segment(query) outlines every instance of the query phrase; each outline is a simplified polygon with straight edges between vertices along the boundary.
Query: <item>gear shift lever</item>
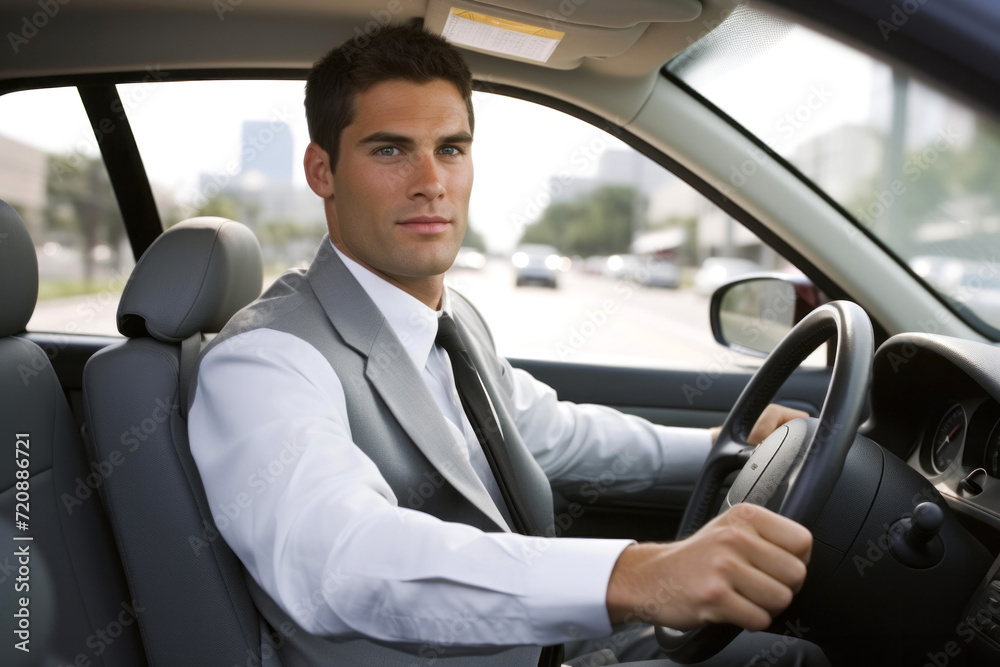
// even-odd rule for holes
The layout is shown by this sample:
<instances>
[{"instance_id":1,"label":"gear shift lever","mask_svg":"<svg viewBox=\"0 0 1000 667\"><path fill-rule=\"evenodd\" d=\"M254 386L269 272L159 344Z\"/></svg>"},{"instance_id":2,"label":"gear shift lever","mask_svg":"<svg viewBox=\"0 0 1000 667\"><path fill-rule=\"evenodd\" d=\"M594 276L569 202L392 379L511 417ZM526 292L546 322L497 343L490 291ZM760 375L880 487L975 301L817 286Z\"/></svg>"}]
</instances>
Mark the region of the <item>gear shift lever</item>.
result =
<instances>
[{"instance_id":1,"label":"gear shift lever","mask_svg":"<svg viewBox=\"0 0 1000 667\"><path fill-rule=\"evenodd\" d=\"M934 502L923 502L916 506L911 517L898 520L889 528L889 543L891 551L899 562L916 569L926 569L939 563L943 557L944 545L938 534L943 524L944 517L942 509Z\"/></svg>"}]
</instances>

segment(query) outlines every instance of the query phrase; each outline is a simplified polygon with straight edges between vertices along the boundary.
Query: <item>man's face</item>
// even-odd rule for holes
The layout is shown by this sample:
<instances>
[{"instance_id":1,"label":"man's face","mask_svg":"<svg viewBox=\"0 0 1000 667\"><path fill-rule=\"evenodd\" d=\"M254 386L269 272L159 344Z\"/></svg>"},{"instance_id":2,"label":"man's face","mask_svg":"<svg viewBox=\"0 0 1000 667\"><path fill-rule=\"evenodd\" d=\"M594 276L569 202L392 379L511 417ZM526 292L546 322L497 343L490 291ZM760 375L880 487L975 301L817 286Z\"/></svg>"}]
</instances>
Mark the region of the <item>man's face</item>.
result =
<instances>
[{"instance_id":1,"label":"man's face","mask_svg":"<svg viewBox=\"0 0 1000 667\"><path fill-rule=\"evenodd\" d=\"M339 158L333 155L333 197L328 200L327 215L331 240L348 256L377 273L403 284L444 273L451 265L464 237L473 178L470 126L466 106L455 85L440 79L422 85L402 80L382 82L355 96L354 121L341 132Z\"/></svg>"}]
</instances>

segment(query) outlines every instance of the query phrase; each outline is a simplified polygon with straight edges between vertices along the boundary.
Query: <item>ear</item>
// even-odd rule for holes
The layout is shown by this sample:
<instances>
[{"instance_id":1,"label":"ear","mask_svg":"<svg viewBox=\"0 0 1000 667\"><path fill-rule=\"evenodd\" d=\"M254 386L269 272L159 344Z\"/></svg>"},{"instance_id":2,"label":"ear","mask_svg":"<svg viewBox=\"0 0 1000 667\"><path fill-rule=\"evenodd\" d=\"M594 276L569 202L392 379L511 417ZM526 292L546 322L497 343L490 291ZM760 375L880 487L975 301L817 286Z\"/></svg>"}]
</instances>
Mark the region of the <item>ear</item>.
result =
<instances>
[{"instance_id":1,"label":"ear","mask_svg":"<svg viewBox=\"0 0 1000 667\"><path fill-rule=\"evenodd\" d=\"M324 199L332 198L334 194L334 186L333 173L330 167L329 154L315 142L310 142L306 149L303 162L305 174L309 187L320 197Z\"/></svg>"}]
</instances>

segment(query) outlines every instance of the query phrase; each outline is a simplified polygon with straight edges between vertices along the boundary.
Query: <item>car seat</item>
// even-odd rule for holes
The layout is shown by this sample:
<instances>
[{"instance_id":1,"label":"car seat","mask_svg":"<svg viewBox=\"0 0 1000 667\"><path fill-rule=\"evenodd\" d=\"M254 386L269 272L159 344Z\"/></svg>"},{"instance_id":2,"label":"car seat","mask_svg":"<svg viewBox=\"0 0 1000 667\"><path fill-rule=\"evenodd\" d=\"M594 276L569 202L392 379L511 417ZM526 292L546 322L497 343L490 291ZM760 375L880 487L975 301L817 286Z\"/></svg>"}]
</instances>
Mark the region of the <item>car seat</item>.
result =
<instances>
[{"instance_id":1,"label":"car seat","mask_svg":"<svg viewBox=\"0 0 1000 667\"><path fill-rule=\"evenodd\" d=\"M99 458L122 461L103 485L112 525L131 588L143 612L138 619L151 665L260 665L261 635L257 613L246 587L241 563L217 532L188 443L186 421L187 385L206 334L217 333L233 314L260 294L262 283L261 249L252 231L240 223L220 218L201 217L181 222L161 234L140 258L126 285L116 314L119 331L129 339L95 353L85 366L83 383L85 414Z\"/></svg>"},{"instance_id":2,"label":"car seat","mask_svg":"<svg viewBox=\"0 0 1000 667\"><path fill-rule=\"evenodd\" d=\"M0 459L0 537L4 545L0 557L2 636L0 663L6 666L72 664L132 667L146 664L136 619L142 612L129 591L108 521L96 491L104 480L105 462L89 460L63 390L45 351L22 336L35 308L39 283L36 251L28 230L20 215L7 203L0 201L0 433L5 451ZM28 653L17 647L26 638Z\"/></svg>"}]
</instances>

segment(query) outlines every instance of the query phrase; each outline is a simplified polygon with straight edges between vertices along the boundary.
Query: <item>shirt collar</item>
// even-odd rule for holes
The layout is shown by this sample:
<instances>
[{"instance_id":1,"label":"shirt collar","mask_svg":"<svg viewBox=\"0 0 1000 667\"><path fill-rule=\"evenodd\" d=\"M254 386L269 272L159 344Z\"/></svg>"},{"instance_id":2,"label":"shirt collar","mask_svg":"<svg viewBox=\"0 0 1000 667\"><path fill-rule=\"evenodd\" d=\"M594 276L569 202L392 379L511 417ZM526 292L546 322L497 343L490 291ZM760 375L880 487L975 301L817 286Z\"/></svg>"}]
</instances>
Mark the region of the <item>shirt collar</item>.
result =
<instances>
[{"instance_id":1,"label":"shirt collar","mask_svg":"<svg viewBox=\"0 0 1000 667\"><path fill-rule=\"evenodd\" d=\"M441 309L436 311L411 295L372 272L347 256L329 241L328 241L350 272L379 309L407 352L417 369L423 369L426 364L437 334L438 326L437 320L443 312L451 314L450 297L446 288L443 293Z\"/></svg>"}]
</instances>

